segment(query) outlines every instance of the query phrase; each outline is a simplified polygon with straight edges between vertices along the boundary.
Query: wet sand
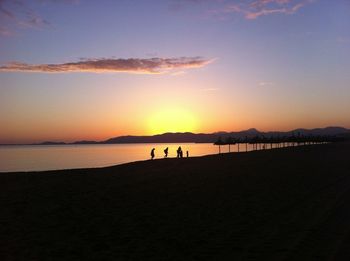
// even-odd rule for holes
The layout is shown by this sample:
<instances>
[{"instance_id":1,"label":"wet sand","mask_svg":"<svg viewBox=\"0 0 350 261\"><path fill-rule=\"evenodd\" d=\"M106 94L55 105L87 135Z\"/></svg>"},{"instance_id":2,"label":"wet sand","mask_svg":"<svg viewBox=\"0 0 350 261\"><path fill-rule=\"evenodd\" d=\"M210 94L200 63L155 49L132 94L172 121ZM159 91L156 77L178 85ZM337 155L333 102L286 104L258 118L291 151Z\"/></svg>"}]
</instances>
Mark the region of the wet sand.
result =
<instances>
[{"instance_id":1,"label":"wet sand","mask_svg":"<svg viewBox=\"0 0 350 261\"><path fill-rule=\"evenodd\" d=\"M250 152L208 156L195 158L171 159L137 162L105 168L22 173L0 173L0 260L350 260L350 143L338 143Z\"/></svg>"}]
</instances>

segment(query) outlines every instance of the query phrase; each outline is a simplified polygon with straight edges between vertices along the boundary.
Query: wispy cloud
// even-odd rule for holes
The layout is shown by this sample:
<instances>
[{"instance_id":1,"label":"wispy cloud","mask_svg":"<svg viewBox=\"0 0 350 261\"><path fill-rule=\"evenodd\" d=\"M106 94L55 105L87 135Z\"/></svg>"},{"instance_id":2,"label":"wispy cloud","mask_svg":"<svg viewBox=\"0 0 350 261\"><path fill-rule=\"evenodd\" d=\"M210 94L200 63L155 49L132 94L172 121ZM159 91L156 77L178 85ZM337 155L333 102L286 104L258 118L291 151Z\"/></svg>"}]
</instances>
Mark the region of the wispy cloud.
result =
<instances>
[{"instance_id":1,"label":"wispy cloud","mask_svg":"<svg viewBox=\"0 0 350 261\"><path fill-rule=\"evenodd\" d=\"M137 58L123 59L92 59L75 62L56 64L31 64L16 62L9 63L2 66L0 66L0 72L29 72L52 73L79 72L104 73L107 72L118 73L122 72L127 73L154 74L165 73L174 70L194 68L202 67L213 61L199 57L181 57L179 58L157 58L141 59Z\"/></svg>"},{"instance_id":2,"label":"wispy cloud","mask_svg":"<svg viewBox=\"0 0 350 261\"><path fill-rule=\"evenodd\" d=\"M266 86L270 86L274 85L274 83L270 81L262 81L257 84L262 87Z\"/></svg>"},{"instance_id":3,"label":"wispy cloud","mask_svg":"<svg viewBox=\"0 0 350 261\"><path fill-rule=\"evenodd\" d=\"M51 27L50 22L43 17L37 12L32 8L35 3L43 5L49 4L60 3L64 3L68 4L77 3L77 0L38 0L34 1L12 0L0 0L0 36L7 36L16 34L17 31L21 29L29 29L27 28L36 29L48 28Z\"/></svg>"},{"instance_id":4,"label":"wispy cloud","mask_svg":"<svg viewBox=\"0 0 350 261\"><path fill-rule=\"evenodd\" d=\"M176 71L170 74L173 76L177 76L186 74L186 72L182 70L183 71Z\"/></svg>"},{"instance_id":5,"label":"wispy cloud","mask_svg":"<svg viewBox=\"0 0 350 261\"><path fill-rule=\"evenodd\" d=\"M252 20L256 19L262 16L266 16L276 14L280 14L291 15L295 13L300 10L304 6L318 0L214 0L210 1L206 0L200 0L196 1L188 0L177 0L182 4L185 2L193 4L194 3L200 3L207 7L209 13L219 19L225 19L229 18L233 14L237 14L242 15L245 19Z\"/></svg>"},{"instance_id":6,"label":"wispy cloud","mask_svg":"<svg viewBox=\"0 0 350 261\"><path fill-rule=\"evenodd\" d=\"M50 26L50 23L45 19L41 17L37 14L31 11L27 11L26 14L26 18L27 19L18 21L18 25L29 28L41 28L45 27Z\"/></svg>"},{"instance_id":7,"label":"wispy cloud","mask_svg":"<svg viewBox=\"0 0 350 261\"><path fill-rule=\"evenodd\" d=\"M3 5L5 5L5 0L0 0L0 16L3 17L9 18L11 19L15 17L15 15Z\"/></svg>"},{"instance_id":8,"label":"wispy cloud","mask_svg":"<svg viewBox=\"0 0 350 261\"><path fill-rule=\"evenodd\" d=\"M222 0L220 8L212 10L212 13L220 17L223 16L235 13L242 14L246 19L253 20L258 18L262 16L266 16L276 14L283 14L290 15L296 13L300 9L306 5L316 1L317 0L235 0L237 1Z\"/></svg>"},{"instance_id":9,"label":"wispy cloud","mask_svg":"<svg viewBox=\"0 0 350 261\"><path fill-rule=\"evenodd\" d=\"M6 28L1 26L0 26L0 35L7 36L13 35L11 34L13 33Z\"/></svg>"}]
</instances>

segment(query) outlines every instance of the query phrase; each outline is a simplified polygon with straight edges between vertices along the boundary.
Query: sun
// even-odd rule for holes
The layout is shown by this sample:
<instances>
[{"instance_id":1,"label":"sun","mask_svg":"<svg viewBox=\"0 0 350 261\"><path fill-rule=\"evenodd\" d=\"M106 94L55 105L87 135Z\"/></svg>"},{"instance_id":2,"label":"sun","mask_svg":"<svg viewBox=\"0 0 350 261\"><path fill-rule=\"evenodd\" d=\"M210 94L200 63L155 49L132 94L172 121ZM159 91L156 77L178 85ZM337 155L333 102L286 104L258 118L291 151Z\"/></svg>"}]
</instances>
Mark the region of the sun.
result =
<instances>
[{"instance_id":1,"label":"sun","mask_svg":"<svg viewBox=\"0 0 350 261\"><path fill-rule=\"evenodd\" d=\"M191 112L184 109L176 108L171 109L163 110L154 113L150 117L148 121L148 129L150 134L160 134L168 132L195 132L197 124L196 118Z\"/></svg>"}]
</instances>

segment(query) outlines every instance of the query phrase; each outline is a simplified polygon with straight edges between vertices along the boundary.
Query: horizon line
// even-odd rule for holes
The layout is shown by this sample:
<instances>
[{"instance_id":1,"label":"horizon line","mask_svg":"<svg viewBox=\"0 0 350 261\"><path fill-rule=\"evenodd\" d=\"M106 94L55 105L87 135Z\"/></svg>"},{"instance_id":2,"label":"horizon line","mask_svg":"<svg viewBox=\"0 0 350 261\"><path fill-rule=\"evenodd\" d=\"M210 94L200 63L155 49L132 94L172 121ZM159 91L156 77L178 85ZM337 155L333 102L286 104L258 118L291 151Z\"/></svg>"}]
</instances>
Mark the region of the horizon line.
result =
<instances>
[{"instance_id":1,"label":"horizon line","mask_svg":"<svg viewBox=\"0 0 350 261\"><path fill-rule=\"evenodd\" d=\"M28 143L0 143L0 146L15 145L46 145L43 143L52 143L52 145L83 145L75 143L83 142L100 143L108 141L108 140L123 137L150 137L159 136L167 134L187 134L202 135L200 134L208 135L212 135L222 133L237 133L249 131L255 131L261 133L285 133L292 132L300 130L304 130L309 131L320 129L339 128L344 129L350 132L350 129L342 126L326 126L324 127L305 128L301 127L284 131L279 130L275 130L261 131L256 128L250 128L237 131L219 131L207 133L203 132L191 132L187 131L181 132L167 132L155 134L147 135L135 135L129 134L116 136L108 138L101 140L97 140L79 139L74 141L68 142L60 140L45 140L36 142ZM46 144L49 145L51 144Z\"/></svg>"}]
</instances>

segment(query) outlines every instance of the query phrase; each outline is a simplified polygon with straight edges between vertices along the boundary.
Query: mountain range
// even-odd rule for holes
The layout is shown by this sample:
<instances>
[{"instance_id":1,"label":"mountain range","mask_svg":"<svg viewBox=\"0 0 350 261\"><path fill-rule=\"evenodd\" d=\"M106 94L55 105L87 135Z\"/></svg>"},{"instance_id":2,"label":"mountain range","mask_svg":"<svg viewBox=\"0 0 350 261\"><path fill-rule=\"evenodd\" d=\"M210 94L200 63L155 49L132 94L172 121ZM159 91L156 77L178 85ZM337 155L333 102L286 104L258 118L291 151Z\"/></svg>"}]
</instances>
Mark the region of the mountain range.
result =
<instances>
[{"instance_id":1,"label":"mountain range","mask_svg":"<svg viewBox=\"0 0 350 261\"><path fill-rule=\"evenodd\" d=\"M111 138L103 141L90 141L86 140L78 141L72 143L56 142L47 141L45 142L34 144L37 145L54 145L77 144L120 144L143 143L214 143L220 136L223 140L228 137L237 138L243 138L247 137L249 138L257 136L274 137L278 137L298 135L309 136L343 136L350 137L350 130L342 127L325 127L327 128L302 129L302 128L284 132L278 131L261 132L254 128L237 132L217 132L208 134L202 133L197 134L189 132L179 133L167 133L149 136L134 136L130 135Z\"/></svg>"}]
</instances>

